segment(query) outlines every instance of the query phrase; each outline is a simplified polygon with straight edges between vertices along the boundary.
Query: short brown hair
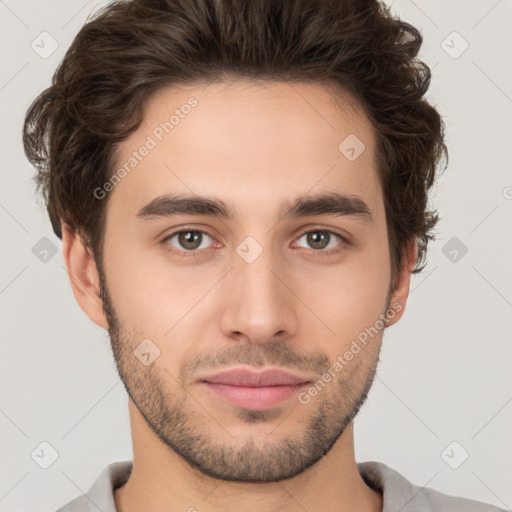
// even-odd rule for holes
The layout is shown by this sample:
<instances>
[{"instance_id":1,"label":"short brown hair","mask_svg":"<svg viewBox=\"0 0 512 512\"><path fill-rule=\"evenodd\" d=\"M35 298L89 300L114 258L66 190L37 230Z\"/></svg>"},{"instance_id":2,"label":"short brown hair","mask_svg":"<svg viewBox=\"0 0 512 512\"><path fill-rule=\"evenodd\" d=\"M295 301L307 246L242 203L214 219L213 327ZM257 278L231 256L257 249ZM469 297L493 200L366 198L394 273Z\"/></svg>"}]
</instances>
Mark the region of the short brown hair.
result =
<instances>
[{"instance_id":1,"label":"short brown hair","mask_svg":"<svg viewBox=\"0 0 512 512\"><path fill-rule=\"evenodd\" d=\"M377 163L383 191L393 276L401 266L403 250L408 242L415 239L418 247L418 259L414 272L422 271L428 242L439 217L436 211L427 209L428 193L434 182L437 165L442 156L448 159L444 138L444 124L438 112L423 98L430 84L431 70L417 57L423 38L416 28L394 16L384 4L374 0L130 0L113 2L98 12L78 33L54 75L52 85L39 95L27 112L23 132L26 156L37 169L36 182L44 197L54 231L61 238L61 219L88 240L96 257L101 259L105 218L106 202L96 198L93 191L113 174L115 146L139 127L149 98L161 87L238 78L336 83L357 99L377 132Z\"/></svg>"}]
</instances>

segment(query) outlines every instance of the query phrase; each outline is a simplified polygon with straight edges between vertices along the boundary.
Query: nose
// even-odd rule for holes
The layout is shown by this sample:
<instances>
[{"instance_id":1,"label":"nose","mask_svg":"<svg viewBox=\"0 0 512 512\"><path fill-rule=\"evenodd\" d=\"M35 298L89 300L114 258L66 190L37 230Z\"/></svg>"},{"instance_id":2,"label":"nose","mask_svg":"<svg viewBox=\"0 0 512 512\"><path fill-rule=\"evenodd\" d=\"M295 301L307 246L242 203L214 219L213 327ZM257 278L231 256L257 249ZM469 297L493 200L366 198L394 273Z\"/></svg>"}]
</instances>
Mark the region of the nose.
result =
<instances>
[{"instance_id":1,"label":"nose","mask_svg":"<svg viewBox=\"0 0 512 512\"><path fill-rule=\"evenodd\" d=\"M269 251L264 251L254 262L248 263L236 255L233 268L226 277L223 284L222 296L226 298L221 317L221 328L225 336L229 337L238 341L246 340L252 344L263 344L272 341L282 341L296 334L297 324L297 307L298 299L293 293L289 282L291 278L277 262L267 255Z\"/></svg>"}]
</instances>

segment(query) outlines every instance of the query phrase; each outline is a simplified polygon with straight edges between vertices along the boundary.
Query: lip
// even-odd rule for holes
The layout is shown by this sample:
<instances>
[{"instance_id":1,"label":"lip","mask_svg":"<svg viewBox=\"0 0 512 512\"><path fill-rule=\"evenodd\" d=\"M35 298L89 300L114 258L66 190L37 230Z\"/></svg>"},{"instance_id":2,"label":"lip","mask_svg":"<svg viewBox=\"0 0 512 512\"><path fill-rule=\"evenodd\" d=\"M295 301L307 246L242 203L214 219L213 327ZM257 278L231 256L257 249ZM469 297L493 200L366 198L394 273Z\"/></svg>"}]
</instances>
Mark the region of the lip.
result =
<instances>
[{"instance_id":1,"label":"lip","mask_svg":"<svg viewBox=\"0 0 512 512\"><path fill-rule=\"evenodd\" d=\"M200 383L213 393L229 403L238 407L255 410L263 410L275 407L294 396L305 386L309 385L311 381L306 378L278 369L271 369L257 373L242 369L231 369L201 379Z\"/></svg>"},{"instance_id":2,"label":"lip","mask_svg":"<svg viewBox=\"0 0 512 512\"><path fill-rule=\"evenodd\" d=\"M218 384L222 384L234 386L259 387L268 386L291 385L303 384L309 382L309 379L280 369L269 369L262 372L255 372L245 369L233 369L223 371L213 375L202 378L201 381Z\"/></svg>"}]
</instances>

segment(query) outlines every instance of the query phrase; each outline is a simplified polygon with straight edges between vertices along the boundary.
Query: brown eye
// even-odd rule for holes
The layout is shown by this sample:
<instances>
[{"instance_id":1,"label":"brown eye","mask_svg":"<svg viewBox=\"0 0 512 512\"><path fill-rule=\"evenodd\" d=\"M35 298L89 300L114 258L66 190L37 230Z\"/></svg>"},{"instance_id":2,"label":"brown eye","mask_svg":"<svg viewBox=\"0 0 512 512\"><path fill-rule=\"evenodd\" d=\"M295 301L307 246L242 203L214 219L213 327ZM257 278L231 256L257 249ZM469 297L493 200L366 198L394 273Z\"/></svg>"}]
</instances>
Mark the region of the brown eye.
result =
<instances>
[{"instance_id":1,"label":"brown eye","mask_svg":"<svg viewBox=\"0 0 512 512\"><path fill-rule=\"evenodd\" d=\"M307 246L306 248L311 248L316 250L320 250L330 249L336 247L337 243L335 242L343 241L342 237L330 231L326 230L315 230L303 234L298 240L305 238ZM304 247L304 246L299 244L299 246Z\"/></svg>"},{"instance_id":2,"label":"brown eye","mask_svg":"<svg viewBox=\"0 0 512 512\"><path fill-rule=\"evenodd\" d=\"M206 245L202 245L205 241L205 237L212 239L206 232L198 230L184 230L172 234L164 240L169 244L179 250L192 251L203 249L208 247L207 240L206 241ZM171 242L176 238L176 243Z\"/></svg>"}]
</instances>

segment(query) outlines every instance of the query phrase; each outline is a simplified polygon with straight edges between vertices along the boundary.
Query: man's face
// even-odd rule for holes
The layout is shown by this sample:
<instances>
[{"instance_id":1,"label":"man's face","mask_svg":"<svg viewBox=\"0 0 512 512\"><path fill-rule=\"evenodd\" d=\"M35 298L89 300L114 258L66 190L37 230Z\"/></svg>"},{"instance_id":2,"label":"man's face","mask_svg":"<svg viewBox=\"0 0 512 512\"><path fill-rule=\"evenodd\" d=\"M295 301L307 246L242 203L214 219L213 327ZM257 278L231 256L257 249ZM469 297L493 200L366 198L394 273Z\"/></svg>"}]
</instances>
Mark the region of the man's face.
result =
<instances>
[{"instance_id":1,"label":"man's face","mask_svg":"<svg viewBox=\"0 0 512 512\"><path fill-rule=\"evenodd\" d=\"M390 264L383 198L375 164L375 136L365 116L347 105L341 111L328 91L317 84L255 83L241 82L163 89L150 102L147 116L138 130L118 147L116 170L132 159L125 177L109 192L103 258L103 282L112 345L120 375L137 409L161 440L201 472L219 478L244 482L275 481L295 476L319 460L333 445L359 410L372 384L382 339L381 319L389 307ZM243 368L259 372L267 368L283 368L309 381L289 397L270 403L256 397L233 403L202 379L230 368ZM160 196L186 196L223 202L232 218L211 215L207 209L194 213L170 213L169 205L161 201L158 208L143 208ZM314 198L335 192L353 201L337 202L345 214L321 207L310 213L295 208L295 215L283 213L300 197ZM338 145L353 133L366 146L362 154L352 135L340 152ZM331 379L310 393L312 386L330 370ZM161 126L179 109L168 132Z\"/></svg>"}]
</instances>

